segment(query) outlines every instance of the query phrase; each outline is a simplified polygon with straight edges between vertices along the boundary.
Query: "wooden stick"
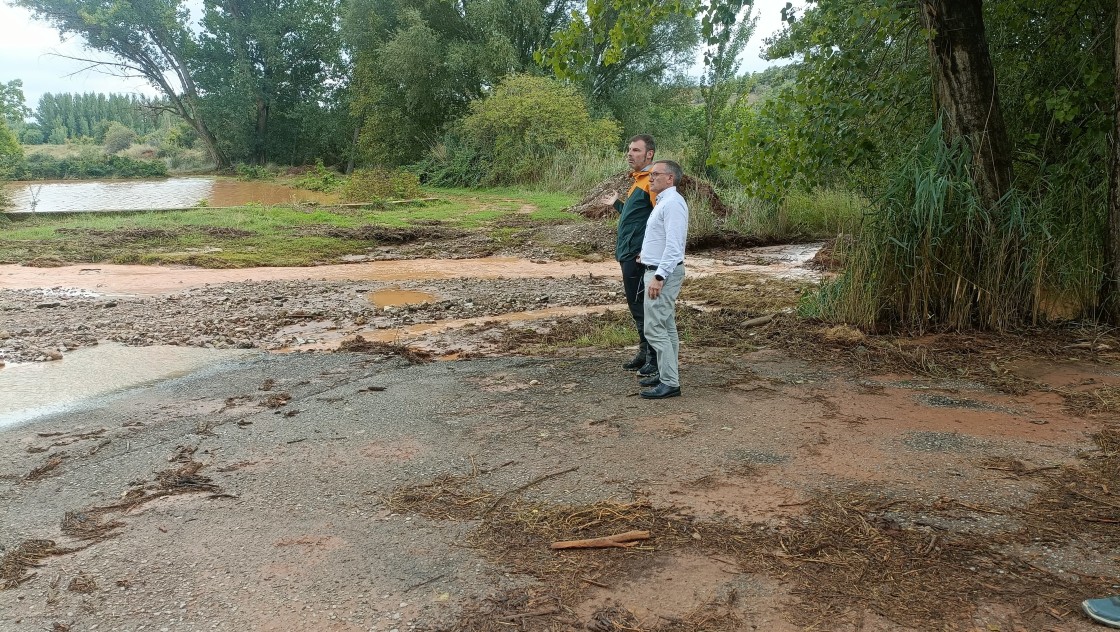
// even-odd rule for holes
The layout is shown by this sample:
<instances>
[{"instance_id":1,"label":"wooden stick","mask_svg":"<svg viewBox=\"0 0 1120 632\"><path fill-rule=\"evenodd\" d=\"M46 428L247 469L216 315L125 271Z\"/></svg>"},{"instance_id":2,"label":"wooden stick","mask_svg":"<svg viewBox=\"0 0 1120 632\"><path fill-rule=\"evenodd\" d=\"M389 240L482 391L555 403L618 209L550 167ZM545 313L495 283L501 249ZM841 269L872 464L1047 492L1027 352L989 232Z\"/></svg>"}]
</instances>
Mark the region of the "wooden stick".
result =
<instances>
[{"instance_id":1,"label":"wooden stick","mask_svg":"<svg viewBox=\"0 0 1120 632\"><path fill-rule=\"evenodd\" d=\"M770 323L774 317L772 314L749 319L742 322L741 325L746 328L764 325Z\"/></svg>"},{"instance_id":2,"label":"wooden stick","mask_svg":"<svg viewBox=\"0 0 1120 632\"><path fill-rule=\"evenodd\" d=\"M623 533L604 537L580 540L564 541L555 542L550 545L552 550L579 548L628 548L636 545L638 540L646 540L650 538L650 531L630 531Z\"/></svg>"}]
</instances>

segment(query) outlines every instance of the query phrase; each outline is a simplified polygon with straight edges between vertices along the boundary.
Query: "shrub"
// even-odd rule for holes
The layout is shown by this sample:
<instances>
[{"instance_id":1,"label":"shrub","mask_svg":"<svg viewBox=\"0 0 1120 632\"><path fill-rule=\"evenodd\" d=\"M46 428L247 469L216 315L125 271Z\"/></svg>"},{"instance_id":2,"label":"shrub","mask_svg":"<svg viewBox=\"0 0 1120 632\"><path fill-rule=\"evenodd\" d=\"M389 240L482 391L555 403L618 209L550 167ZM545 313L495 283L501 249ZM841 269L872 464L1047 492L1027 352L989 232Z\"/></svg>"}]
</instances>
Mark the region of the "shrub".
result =
<instances>
[{"instance_id":1,"label":"shrub","mask_svg":"<svg viewBox=\"0 0 1120 632\"><path fill-rule=\"evenodd\" d=\"M338 188L341 183L338 173L325 167L321 159L317 159L315 165L293 182L297 187L308 190L324 192L331 192Z\"/></svg>"},{"instance_id":2,"label":"shrub","mask_svg":"<svg viewBox=\"0 0 1120 632\"><path fill-rule=\"evenodd\" d=\"M275 176L267 167L259 165L253 165L244 163L240 163L235 166L235 172L238 179L247 181L258 180L267 180L271 179Z\"/></svg>"},{"instance_id":3,"label":"shrub","mask_svg":"<svg viewBox=\"0 0 1120 632\"><path fill-rule=\"evenodd\" d=\"M489 184L504 184L536 182L551 165L552 156L560 151L606 149L617 145L622 128L612 119L593 119L584 100L574 88L553 79L515 74L498 85L490 97L471 104L471 113L462 121L462 132L468 142L479 154L478 165L487 169L482 181Z\"/></svg>"},{"instance_id":4,"label":"shrub","mask_svg":"<svg viewBox=\"0 0 1120 632\"><path fill-rule=\"evenodd\" d=\"M135 142L137 136L135 132L129 128L118 122L114 121L108 125L104 135L104 149L107 154L115 154L128 148Z\"/></svg>"},{"instance_id":5,"label":"shrub","mask_svg":"<svg viewBox=\"0 0 1120 632\"><path fill-rule=\"evenodd\" d=\"M420 197L421 193L418 175L408 171L376 168L358 170L353 173L344 188L342 196L345 201L352 202L363 202L384 199L410 199Z\"/></svg>"},{"instance_id":6,"label":"shrub","mask_svg":"<svg viewBox=\"0 0 1120 632\"><path fill-rule=\"evenodd\" d=\"M12 171L12 179L23 180L57 179L130 178L167 177L167 168L162 160L136 160L120 156L83 156L76 158L54 158L45 154L33 154L18 162Z\"/></svg>"}]
</instances>

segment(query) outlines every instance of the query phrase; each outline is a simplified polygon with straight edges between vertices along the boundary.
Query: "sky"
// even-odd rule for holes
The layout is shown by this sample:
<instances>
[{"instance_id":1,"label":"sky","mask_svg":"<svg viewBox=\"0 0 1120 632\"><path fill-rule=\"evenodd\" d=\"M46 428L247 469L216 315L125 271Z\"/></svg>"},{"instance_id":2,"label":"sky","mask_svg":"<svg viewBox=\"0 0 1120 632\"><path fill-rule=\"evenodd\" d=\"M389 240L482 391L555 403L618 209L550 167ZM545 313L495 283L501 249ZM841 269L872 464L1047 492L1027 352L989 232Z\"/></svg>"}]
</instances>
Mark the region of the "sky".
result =
<instances>
[{"instance_id":1,"label":"sky","mask_svg":"<svg viewBox=\"0 0 1120 632\"><path fill-rule=\"evenodd\" d=\"M87 70L90 64L64 58L73 57L108 59L103 55L86 50L79 37L61 41L58 32L44 22L35 20L26 9L10 6L0 0L0 83L21 78L27 106L34 110L42 94L70 92L135 93L155 96L157 92L141 79L116 77L94 70ZM754 36L743 55L741 71L748 72L762 70L773 63L759 59L763 39L781 28L780 9L785 6L785 0L757 0L755 11L760 17Z\"/></svg>"}]
</instances>

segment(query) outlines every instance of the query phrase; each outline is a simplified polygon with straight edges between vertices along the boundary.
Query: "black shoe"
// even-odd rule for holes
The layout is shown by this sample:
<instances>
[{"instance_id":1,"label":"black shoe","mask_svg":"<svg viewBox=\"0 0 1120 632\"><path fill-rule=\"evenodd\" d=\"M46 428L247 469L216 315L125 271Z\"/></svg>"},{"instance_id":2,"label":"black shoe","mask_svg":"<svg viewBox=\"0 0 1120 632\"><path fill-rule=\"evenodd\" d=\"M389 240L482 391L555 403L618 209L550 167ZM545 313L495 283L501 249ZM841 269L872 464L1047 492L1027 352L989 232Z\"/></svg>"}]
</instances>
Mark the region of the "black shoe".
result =
<instances>
[{"instance_id":1,"label":"black shoe","mask_svg":"<svg viewBox=\"0 0 1120 632\"><path fill-rule=\"evenodd\" d=\"M622 368L626 370L636 370L644 366L646 363L647 352L644 347L640 347L633 359L623 365Z\"/></svg>"},{"instance_id":2,"label":"black shoe","mask_svg":"<svg viewBox=\"0 0 1120 632\"><path fill-rule=\"evenodd\" d=\"M652 358L647 362L638 370L637 374L642 377L649 377L659 374L658 366L655 358Z\"/></svg>"},{"instance_id":3,"label":"black shoe","mask_svg":"<svg viewBox=\"0 0 1120 632\"><path fill-rule=\"evenodd\" d=\"M660 378L658 373L653 375L639 380L638 384L643 387L652 387L660 384Z\"/></svg>"},{"instance_id":4,"label":"black shoe","mask_svg":"<svg viewBox=\"0 0 1120 632\"><path fill-rule=\"evenodd\" d=\"M681 392L680 386L669 386L660 382L657 386L640 392L640 397L647 399L659 399L680 396Z\"/></svg>"}]
</instances>

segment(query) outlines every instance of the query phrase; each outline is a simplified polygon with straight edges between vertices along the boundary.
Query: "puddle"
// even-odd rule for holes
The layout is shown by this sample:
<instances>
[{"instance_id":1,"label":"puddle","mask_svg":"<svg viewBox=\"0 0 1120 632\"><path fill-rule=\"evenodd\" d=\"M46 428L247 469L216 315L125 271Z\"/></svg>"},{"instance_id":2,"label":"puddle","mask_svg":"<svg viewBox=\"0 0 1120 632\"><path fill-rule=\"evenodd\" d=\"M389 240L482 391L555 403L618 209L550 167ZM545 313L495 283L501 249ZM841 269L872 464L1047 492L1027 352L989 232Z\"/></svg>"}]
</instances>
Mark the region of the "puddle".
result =
<instances>
[{"instance_id":1,"label":"puddle","mask_svg":"<svg viewBox=\"0 0 1120 632\"><path fill-rule=\"evenodd\" d=\"M297 202L337 203L336 197L323 193L292 188L275 183L207 177L189 177L152 180L116 180L44 181L11 183L4 187L12 200L11 212L66 212L189 208L197 206L203 199L209 207L237 206L250 203L271 204L289 204Z\"/></svg>"},{"instance_id":2,"label":"puddle","mask_svg":"<svg viewBox=\"0 0 1120 632\"><path fill-rule=\"evenodd\" d=\"M47 415L64 411L90 399L140 385L183 376L206 367L254 352L233 350L218 350L171 346L129 347L112 343L104 343L95 347L79 349L67 354L59 361L9 365L0 371L0 428L25 422Z\"/></svg>"},{"instance_id":3,"label":"puddle","mask_svg":"<svg viewBox=\"0 0 1120 632\"><path fill-rule=\"evenodd\" d=\"M424 292L395 289L380 290L370 293L367 297L370 302L380 309L396 306L424 304L434 301L434 295Z\"/></svg>"}]
</instances>

